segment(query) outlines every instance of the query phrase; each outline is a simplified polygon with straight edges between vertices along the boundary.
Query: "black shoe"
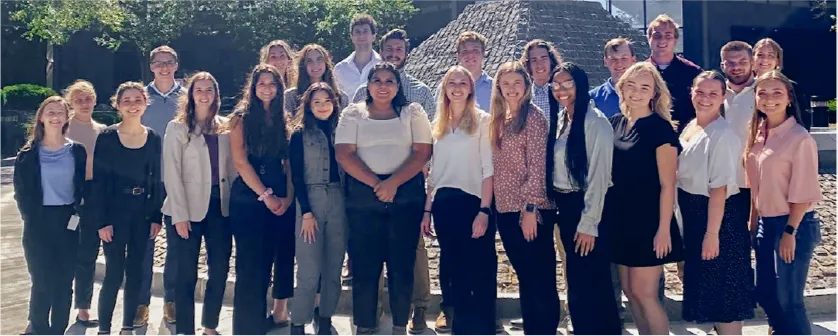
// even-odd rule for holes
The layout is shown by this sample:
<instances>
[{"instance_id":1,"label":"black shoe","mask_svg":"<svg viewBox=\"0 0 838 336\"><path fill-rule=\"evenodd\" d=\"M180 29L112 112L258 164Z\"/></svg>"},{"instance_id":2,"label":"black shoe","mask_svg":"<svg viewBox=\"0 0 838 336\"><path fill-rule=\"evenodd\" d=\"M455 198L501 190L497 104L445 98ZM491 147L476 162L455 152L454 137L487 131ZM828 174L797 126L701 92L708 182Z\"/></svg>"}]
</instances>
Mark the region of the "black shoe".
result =
<instances>
[{"instance_id":1,"label":"black shoe","mask_svg":"<svg viewBox=\"0 0 838 336\"><path fill-rule=\"evenodd\" d=\"M99 322L100 321L91 319L85 320L80 320L78 316L76 316L76 324L80 325L86 328L94 328L99 326Z\"/></svg>"},{"instance_id":2,"label":"black shoe","mask_svg":"<svg viewBox=\"0 0 838 336\"><path fill-rule=\"evenodd\" d=\"M275 322L272 315L267 315L266 319L268 330L270 330L274 328L282 328L286 327L290 325L290 320L286 320L278 322Z\"/></svg>"},{"instance_id":3,"label":"black shoe","mask_svg":"<svg viewBox=\"0 0 838 336\"><path fill-rule=\"evenodd\" d=\"M317 335L332 335L332 322L331 318L323 317L318 317L314 320L318 322L318 327L316 328L317 332Z\"/></svg>"},{"instance_id":4,"label":"black shoe","mask_svg":"<svg viewBox=\"0 0 838 336\"><path fill-rule=\"evenodd\" d=\"M374 335L378 332L378 328L369 328L357 327L357 329L355 335Z\"/></svg>"},{"instance_id":5,"label":"black shoe","mask_svg":"<svg viewBox=\"0 0 838 336\"><path fill-rule=\"evenodd\" d=\"M513 330L523 330L523 320L522 318L518 318L516 319L512 319L510 322L511 328L512 326Z\"/></svg>"},{"instance_id":6,"label":"black shoe","mask_svg":"<svg viewBox=\"0 0 838 336\"><path fill-rule=\"evenodd\" d=\"M305 326L303 325L297 325L293 324L290 326L290 330L289 334L292 335L305 335Z\"/></svg>"}]
</instances>

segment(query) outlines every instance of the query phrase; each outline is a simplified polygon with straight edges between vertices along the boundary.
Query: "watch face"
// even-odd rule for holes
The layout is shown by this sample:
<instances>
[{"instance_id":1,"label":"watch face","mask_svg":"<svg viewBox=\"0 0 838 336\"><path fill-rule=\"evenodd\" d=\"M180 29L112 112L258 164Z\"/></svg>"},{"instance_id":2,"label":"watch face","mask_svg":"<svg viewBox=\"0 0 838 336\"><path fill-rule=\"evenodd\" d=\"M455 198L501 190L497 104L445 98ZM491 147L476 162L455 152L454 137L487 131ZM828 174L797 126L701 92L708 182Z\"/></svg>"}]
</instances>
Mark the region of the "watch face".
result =
<instances>
[{"instance_id":1,"label":"watch face","mask_svg":"<svg viewBox=\"0 0 838 336\"><path fill-rule=\"evenodd\" d=\"M527 204L525 210L528 212L533 212L535 209L535 205L531 204Z\"/></svg>"}]
</instances>

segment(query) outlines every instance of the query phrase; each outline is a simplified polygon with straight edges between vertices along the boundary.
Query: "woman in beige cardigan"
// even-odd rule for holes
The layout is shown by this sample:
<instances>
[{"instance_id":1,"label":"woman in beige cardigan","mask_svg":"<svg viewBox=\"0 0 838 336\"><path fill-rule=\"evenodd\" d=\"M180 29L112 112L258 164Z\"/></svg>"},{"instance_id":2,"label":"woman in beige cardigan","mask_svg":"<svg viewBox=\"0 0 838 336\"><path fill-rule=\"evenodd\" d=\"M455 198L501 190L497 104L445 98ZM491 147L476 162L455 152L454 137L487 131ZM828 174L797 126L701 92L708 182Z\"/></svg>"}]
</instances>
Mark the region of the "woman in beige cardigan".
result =
<instances>
[{"instance_id":1,"label":"woman in beige cardigan","mask_svg":"<svg viewBox=\"0 0 838 336\"><path fill-rule=\"evenodd\" d=\"M227 120L217 114L220 109L220 96L217 82L213 76L206 72L200 72L190 77L187 95L182 97L178 116L168 124L163 147L164 181L167 193L162 212L172 218L183 250L179 253L177 265L180 272L177 281L176 300L177 334L195 334L194 294L197 277L198 254L203 237L205 241L208 257L209 277L205 291L202 324L205 334L215 335L228 274L232 245L232 235L227 217L231 182L235 174L230 153L229 135L220 131Z\"/></svg>"}]
</instances>

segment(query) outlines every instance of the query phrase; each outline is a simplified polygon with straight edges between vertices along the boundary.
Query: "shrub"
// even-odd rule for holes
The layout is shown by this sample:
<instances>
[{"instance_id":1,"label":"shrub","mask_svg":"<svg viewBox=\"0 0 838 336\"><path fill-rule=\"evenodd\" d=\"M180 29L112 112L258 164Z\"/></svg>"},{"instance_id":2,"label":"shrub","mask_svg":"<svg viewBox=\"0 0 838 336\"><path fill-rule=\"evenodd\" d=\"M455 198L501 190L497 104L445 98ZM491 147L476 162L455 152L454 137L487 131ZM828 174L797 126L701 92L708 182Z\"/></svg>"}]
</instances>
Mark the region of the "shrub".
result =
<instances>
[{"instance_id":1,"label":"shrub","mask_svg":"<svg viewBox=\"0 0 838 336\"><path fill-rule=\"evenodd\" d=\"M827 108L829 112L834 113L836 112L836 99L833 99L827 102Z\"/></svg>"},{"instance_id":2,"label":"shrub","mask_svg":"<svg viewBox=\"0 0 838 336\"><path fill-rule=\"evenodd\" d=\"M41 102L48 97L58 95L55 91L49 88L33 84L17 84L2 88L2 101L4 109L23 110L33 111L37 110Z\"/></svg>"}]
</instances>

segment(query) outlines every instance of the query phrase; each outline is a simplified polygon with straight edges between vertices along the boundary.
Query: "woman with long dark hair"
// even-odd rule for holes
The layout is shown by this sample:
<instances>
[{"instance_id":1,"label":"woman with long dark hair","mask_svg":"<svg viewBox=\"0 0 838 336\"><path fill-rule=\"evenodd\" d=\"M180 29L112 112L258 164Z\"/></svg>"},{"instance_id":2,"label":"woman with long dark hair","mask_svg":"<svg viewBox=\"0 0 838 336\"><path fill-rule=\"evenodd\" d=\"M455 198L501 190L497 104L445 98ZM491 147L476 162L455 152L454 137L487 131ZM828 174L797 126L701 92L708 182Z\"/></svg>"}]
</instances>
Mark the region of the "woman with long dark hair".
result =
<instances>
[{"instance_id":1,"label":"woman with long dark hair","mask_svg":"<svg viewBox=\"0 0 838 336\"><path fill-rule=\"evenodd\" d=\"M520 281L521 293L521 305L525 334L554 334L558 326L560 313L556 279L556 255L552 233L555 214L555 210L547 196L545 188L546 147L548 122L539 109L532 102L532 82L521 62L507 62L500 66L495 77L491 105L490 139L493 150L493 185L496 208L497 228L510 261Z\"/></svg>"},{"instance_id":2,"label":"woman with long dark hair","mask_svg":"<svg viewBox=\"0 0 838 336\"><path fill-rule=\"evenodd\" d=\"M547 141L546 186L548 194L557 206L560 237L566 250L568 303L575 334L621 334L621 326L616 299L611 291L610 261L605 244L600 243L604 232L600 225L605 195L611 184L611 166L613 147L613 129L604 114L594 107L589 95L588 77L584 70L574 63L566 62L553 69L550 78L551 95L548 97L551 115Z\"/></svg>"},{"instance_id":3,"label":"woman with long dark hair","mask_svg":"<svg viewBox=\"0 0 838 336\"><path fill-rule=\"evenodd\" d=\"M72 295L72 285L76 263L76 255L79 242L78 215L82 203L87 157L85 146L66 137L69 126L70 105L63 97L53 96L46 99L40 104L29 132L28 140L16 157L14 166L14 197L23 221L23 235L22 244L31 282L29 309L30 334L64 334L68 324Z\"/></svg>"},{"instance_id":4,"label":"woman with long dark hair","mask_svg":"<svg viewBox=\"0 0 838 336\"><path fill-rule=\"evenodd\" d=\"M293 205L294 191L288 162L289 146L282 94L283 90L282 77L274 66L262 64L255 67L249 77L241 100L238 104L229 123L231 151L235 168L239 175L232 183L230 201L230 223L236 244L236 277L233 320L233 333L238 334L265 334L269 327L265 322L267 311L265 296L276 249L280 249L278 254L280 268L274 274L274 286L281 299L285 300L293 295L294 232L294 210L289 208Z\"/></svg>"},{"instance_id":5,"label":"woman with long dark hair","mask_svg":"<svg viewBox=\"0 0 838 336\"><path fill-rule=\"evenodd\" d=\"M381 63L373 67L368 76L368 100L348 106L341 115L335 137L337 160L346 172L347 212L350 239L349 254L352 259L354 322L358 327L357 334L373 334L377 324L378 285L383 263L387 264L390 304L393 320L393 334L406 334L413 288L413 272L425 194L423 168L431 156L432 140L429 121L421 106L415 103L408 103L403 93L397 69L391 63Z\"/></svg>"},{"instance_id":6,"label":"woman with long dark hair","mask_svg":"<svg viewBox=\"0 0 838 336\"><path fill-rule=\"evenodd\" d=\"M344 203L343 172L337 164L334 147L335 131L340 113L337 103L337 93L325 82L312 83L303 95L300 108L290 126L290 160L298 210L295 233L297 270L296 276L295 301L292 310L291 334L304 335L304 326L314 318L317 322L317 334L331 335L331 318L337 306L341 291L340 273L346 248L346 215ZM319 307L313 311L319 316L313 316L312 311L317 303L316 294L319 288L323 288Z\"/></svg>"},{"instance_id":7,"label":"woman with long dark hair","mask_svg":"<svg viewBox=\"0 0 838 336\"><path fill-rule=\"evenodd\" d=\"M303 95L311 84L320 82L324 82L330 86L337 94L335 104L342 110L348 105L349 99L339 86L329 52L323 47L317 44L308 44L301 49L295 61L296 70L298 75L292 87L288 88L284 94L285 111L293 116L298 110Z\"/></svg>"},{"instance_id":8,"label":"woman with long dark hair","mask_svg":"<svg viewBox=\"0 0 838 336\"><path fill-rule=\"evenodd\" d=\"M263 46L260 51L259 60L261 64L270 64L277 68L283 79L283 83L285 87L291 87L297 80L297 72L292 64L295 57L294 51L286 41L282 40L274 40Z\"/></svg>"},{"instance_id":9,"label":"woman with long dark hair","mask_svg":"<svg viewBox=\"0 0 838 336\"><path fill-rule=\"evenodd\" d=\"M756 100L756 109L750 124L749 136L745 151L747 183L751 189L752 199L749 225L756 238L756 246L757 300L768 316L769 324L776 334L811 334L811 327L804 302L804 291L810 263L814 250L821 240L820 221L813 208L822 198L818 177L818 155L815 141L802 125L792 82L776 69L759 76L755 82Z\"/></svg>"},{"instance_id":10,"label":"woman with long dark hair","mask_svg":"<svg viewBox=\"0 0 838 336\"><path fill-rule=\"evenodd\" d=\"M120 85L111 101L123 120L119 123L105 128L97 138L94 155L93 190L90 195L97 212L97 221L106 261L105 277L99 296L100 334L109 334L118 292L124 280L122 334L132 334L134 327L134 319L139 299L139 289L142 278L142 267L146 246L158 233L161 228L160 222L163 217L161 208L165 192L161 173L162 151L162 139L154 130L141 124L141 118L148 104L148 94L144 86L137 82L127 82Z\"/></svg>"},{"instance_id":11,"label":"woman with long dark hair","mask_svg":"<svg viewBox=\"0 0 838 336\"><path fill-rule=\"evenodd\" d=\"M177 262L178 270L176 297L177 334L193 334L195 330L195 286L197 279L199 250L203 239L206 246L209 278L205 289L202 322L204 334L215 335L227 280L232 244L232 236L228 219L228 211L231 181L230 176L235 174L230 153L229 135L222 131L227 119L218 115L221 103L218 83L209 72L199 72L187 80L187 94L181 96L180 111L173 121L169 122L163 144L164 178L167 194L162 210L165 215L171 216L178 236L169 239L181 239Z\"/></svg>"}]
</instances>

